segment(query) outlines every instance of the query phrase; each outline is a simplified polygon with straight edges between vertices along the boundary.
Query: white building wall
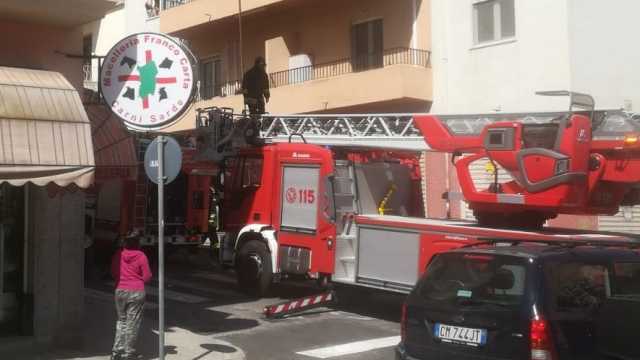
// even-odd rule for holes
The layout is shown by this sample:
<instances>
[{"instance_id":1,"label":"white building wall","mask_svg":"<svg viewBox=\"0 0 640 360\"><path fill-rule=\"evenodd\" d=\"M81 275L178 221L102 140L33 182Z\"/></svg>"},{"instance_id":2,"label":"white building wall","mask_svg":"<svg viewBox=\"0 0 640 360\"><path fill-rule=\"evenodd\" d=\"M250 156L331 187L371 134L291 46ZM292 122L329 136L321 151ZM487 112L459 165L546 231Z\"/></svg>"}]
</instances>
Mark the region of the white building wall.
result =
<instances>
[{"instance_id":1,"label":"white building wall","mask_svg":"<svg viewBox=\"0 0 640 360\"><path fill-rule=\"evenodd\" d=\"M567 89L570 84L567 8L566 0L515 0L515 15L516 33L514 39L477 46L473 46L473 5L476 0L432 0L433 65L434 75L434 100L432 113L459 113L514 112L534 110L558 110L567 108L567 99L552 99L536 96L534 91Z\"/></svg>"},{"instance_id":2,"label":"white building wall","mask_svg":"<svg viewBox=\"0 0 640 360\"><path fill-rule=\"evenodd\" d=\"M124 8L126 27L124 28L127 35L136 33L147 32L159 32L159 16L149 16L145 4L148 0L124 0ZM149 1L149 4L153 4L155 1Z\"/></svg>"},{"instance_id":3,"label":"white building wall","mask_svg":"<svg viewBox=\"0 0 640 360\"><path fill-rule=\"evenodd\" d=\"M601 0L515 0L515 14L516 34L514 40L483 47L473 47L473 5L477 0L432 0L432 13L434 97L432 113L481 113L497 111L508 112L562 110L567 108L567 99L550 99L534 95L534 91L564 89L588 93L594 96L598 109L624 108L629 111L640 112L640 48L635 41L638 33L637 16L640 12L640 0L618 0L605 2ZM640 232L640 207L633 207L614 216L598 216L599 227L605 230ZM479 164L475 169L474 178L480 182L488 177Z\"/></svg>"},{"instance_id":4,"label":"white building wall","mask_svg":"<svg viewBox=\"0 0 640 360\"><path fill-rule=\"evenodd\" d=\"M125 0L122 4L112 11L108 13L101 19L82 26L82 32L84 36L91 34L93 42L93 51L95 55L104 55L121 39L129 35L142 32L159 32L159 16L149 16L145 7L146 0ZM92 82L96 82L98 74L98 61L94 60L92 64Z\"/></svg>"},{"instance_id":5,"label":"white building wall","mask_svg":"<svg viewBox=\"0 0 640 360\"><path fill-rule=\"evenodd\" d=\"M124 32L126 22L124 8L122 7L108 14L102 19L98 21L98 27L96 32L94 32L94 50L97 55L105 55L117 41L119 41L125 34L125 30Z\"/></svg>"},{"instance_id":6,"label":"white building wall","mask_svg":"<svg viewBox=\"0 0 640 360\"><path fill-rule=\"evenodd\" d=\"M638 14L640 14L640 0L618 0L607 2L600 0L569 0L568 24L569 30L571 81L573 90L591 93L596 101L596 106L602 109L625 108L636 112L640 112L640 47L637 42L638 29Z\"/></svg>"}]
</instances>

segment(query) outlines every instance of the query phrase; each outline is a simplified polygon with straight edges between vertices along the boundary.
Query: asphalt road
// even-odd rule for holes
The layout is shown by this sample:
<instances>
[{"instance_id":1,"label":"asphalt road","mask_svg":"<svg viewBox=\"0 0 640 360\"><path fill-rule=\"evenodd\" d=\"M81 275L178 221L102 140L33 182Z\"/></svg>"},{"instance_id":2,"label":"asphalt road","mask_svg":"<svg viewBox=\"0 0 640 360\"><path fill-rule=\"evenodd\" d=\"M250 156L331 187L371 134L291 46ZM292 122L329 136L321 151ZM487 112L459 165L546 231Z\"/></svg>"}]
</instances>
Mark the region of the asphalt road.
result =
<instances>
[{"instance_id":1,"label":"asphalt road","mask_svg":"<svg viewBox=\"0 0 640 360\"><path fill-rule=\"evenodd\" d=\"M265 319L262 313L264 306L304 296L319 293L312 283L285 282L276 286L269 298L251 299L237 290L233 272L216 269L200 255L186 255L167 262L166 320L170 335L188 334L174 339L179 342L192 342L203 352L198 356L173 354L172 358L196 360L218 358L260 360L316 359L373 360L394 358L393 348L399 339L399 319L403 296L369 291L338 291L338 297L342 299L337 305L315 309L283 319L275 320ZM147 289L147 310L145 316L146 323L157 330L157 283L155 279ZM92 296L108 300L112 295L113 282L105 279L91 282L87 290ZM140 350L150 359L158 355L152 347ZM171 349L171 337L167 342Z\"/></svg>"}]
</instances>

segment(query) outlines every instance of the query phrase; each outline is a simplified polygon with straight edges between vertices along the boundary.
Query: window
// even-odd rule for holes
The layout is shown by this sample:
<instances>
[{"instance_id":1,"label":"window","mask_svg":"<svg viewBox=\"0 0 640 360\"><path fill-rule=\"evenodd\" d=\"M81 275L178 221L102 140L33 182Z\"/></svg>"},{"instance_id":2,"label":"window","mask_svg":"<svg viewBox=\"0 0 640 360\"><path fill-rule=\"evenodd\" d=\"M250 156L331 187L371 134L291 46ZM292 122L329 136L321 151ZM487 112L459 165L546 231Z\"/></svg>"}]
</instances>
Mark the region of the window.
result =
<instances>
[{"instance_id":1,"label":"window","mask_svg":"<svg viewBox=\"0 0 640 360\"><path fill-rule=\"evenodd\" d=\"M324 192L325 190L323 205L322 205L324 216L332 222L336 222L336 211L335 200L334 183L335 179L334 176L326 176L325 179L325 187Z\"/></svg>"},{"instance_id":2,"label":"window","mask_svg":"<svg viewBox=\"0 0 640 360\"><path fill-rule=\"evenodd\" d=\"M489 135L489 144L492 145L504 145L504 133L502 132L490 132Z\"/></svg>"},{"instance_id":3,"label":"window","mask_svg":"<svg viewBox=\"0 0 640 360\"><path fill-rule=\"evenodd\" d=\"M552 294L552 300L558 311L582 311L585 309L593 309L598 307L610 293L610 282L608 269L605 265L573 262L569 263L555 264L548 266L547 271L550 275Z\"/></svg>"},{"instance_id":4,"label":"window","mask_svg":"<svg viewBox=\"0 0 640 360\"><path fill-rule=\"evenodd\" d=\"M616 263L614 266L614 276L613 287L611 295L613 297L629 297L640 298L640 263Z\"/></svg>"},{"instance_id":5,"label":"window","mask_svg":"<svg viewBox=\"0 0 640 360\"><path fill-rule=\"evenodd\" d=\"M242 182L242 188L256 187L261 184L262 168L263 162L262 158L256 158L248 157L244 159Z\"/></svg>"},{"instance_id":6,"label":"window","mask_svg":"<svg viewBox=\"0 0 640 360\"><path fill-rule=\"evenodd\" d=\"M430 265L425 276L419 282L419 292L424 299L430 302L446 306L483 305L496 305L509 307L519 305L524 299L527 269L526 259L518 257L502 256L479 254L444 254L438 256Z\"/></svg>"},{"instance_id":7,"label":"window","mask_svg":"<svg viewBox=\"0 0 640 360\"><path fill-rule=\"evenodd\" d=\"M352 64L354 71L361 71L376 68L383 67L383 19L379 19L352 25Z\"/></svg>"},{"instance_id":8,"label":"window","mask_svg":"<svg viewBox=\"0 0 640 360\"><path fill-rule=\"evenodd\" d=\"M473 5L474 29L474 44L478 44L512 38L515 36L515 15L514 0L490 0L486 1L478 2Z\"/></svg>"},{"instance_id":9,"label":"window","mask_svg":"<svg viewBox=\"0 0 640 360\"><path fill-rule=\"evenodd\" d=\"M238 171L237 167L242 163L239 159L230 157L224 160L224 169L223 184L225 189L229 189L228 193L231 194L240 187L240 176L238 176Z\"/></svg>"},{"instance_id":10,"label":"window","mask_svg":"<svg viewBox=\"0 0 640 360\"><path fill-rule=\"evenodd\" d=\"M201 60L200 78L200 96L202 100L210 99L216 96L222 96L221 90L222 68L222 64L220 59L216 57L212 58Z\"/></svg>"}]
</instances>

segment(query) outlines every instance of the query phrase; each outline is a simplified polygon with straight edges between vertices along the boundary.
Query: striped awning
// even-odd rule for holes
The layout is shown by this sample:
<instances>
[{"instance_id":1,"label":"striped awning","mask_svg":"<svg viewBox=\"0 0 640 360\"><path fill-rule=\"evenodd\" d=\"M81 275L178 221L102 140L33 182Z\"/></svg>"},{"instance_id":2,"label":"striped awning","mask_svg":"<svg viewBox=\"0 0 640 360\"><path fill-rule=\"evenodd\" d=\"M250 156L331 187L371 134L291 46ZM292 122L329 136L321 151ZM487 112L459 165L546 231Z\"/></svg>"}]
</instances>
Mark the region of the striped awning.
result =
<instances>
[{"instance_id":1,"label":"striped awning","mask_svg":"<svg viewBox=\"0 0 640 360\"><path fill-rule=\"evenodd\" d=\"M122 121L112 114L109 108L103 104L92 101L87 101L85 105L86 110L91 123L94 152L96 166L95 179L97 184L114 179L131 180L137 180L139 163L137 156L135 136L127 130Z\"/></svg>"},{"instance_id":2,"label":"striped awning","mask_svg":"<svg viewBox=\"0 0 640 360\"><path fill-rule=\"evenodd\" d=\"M39 185L54 183L60 186L75 184L83 189L90 186L93 181L95 166L90 123L78 93L62 74L56 72L6 67L0 67L0 183L6 182L18 186L29 182Z\"/></svg>"}]
</instances>

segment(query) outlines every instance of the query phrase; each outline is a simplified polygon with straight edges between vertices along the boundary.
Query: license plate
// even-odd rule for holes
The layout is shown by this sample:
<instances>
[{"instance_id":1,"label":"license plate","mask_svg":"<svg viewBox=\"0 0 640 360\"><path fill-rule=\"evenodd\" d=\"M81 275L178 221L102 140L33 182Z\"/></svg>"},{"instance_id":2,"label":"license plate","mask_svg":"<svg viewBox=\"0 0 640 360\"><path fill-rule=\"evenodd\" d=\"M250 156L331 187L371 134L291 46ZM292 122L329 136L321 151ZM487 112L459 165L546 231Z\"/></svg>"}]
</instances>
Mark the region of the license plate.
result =
<instances>
[{"instance_id":1,"label":"license plate","mask_svg":"<svg viewBox=\"0 0 640 360\"><path fill-rule=\"evenodd\" d=\"M473 346L478 346L486 344L487 331L484 329L476 329L442 324L436 323L434 327L434 333L435 337L441 339L443 342L456 343Z\"/></svg>"}]
</instances>

